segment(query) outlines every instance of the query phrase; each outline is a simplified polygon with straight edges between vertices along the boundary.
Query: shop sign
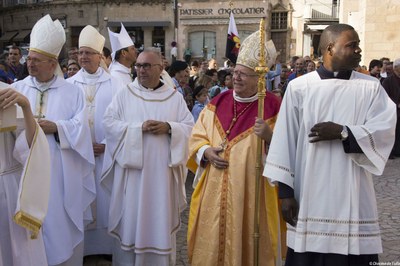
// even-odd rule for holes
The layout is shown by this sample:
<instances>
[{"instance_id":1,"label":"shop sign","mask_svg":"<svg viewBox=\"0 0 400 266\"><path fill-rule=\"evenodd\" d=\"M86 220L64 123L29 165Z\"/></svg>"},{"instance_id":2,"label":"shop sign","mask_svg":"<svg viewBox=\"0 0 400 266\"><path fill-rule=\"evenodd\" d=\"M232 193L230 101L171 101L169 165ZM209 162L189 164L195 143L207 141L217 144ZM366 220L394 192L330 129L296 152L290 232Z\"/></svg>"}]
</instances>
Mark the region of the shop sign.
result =
<instances>
[{"instance_id":1,"label":"shop sign","mask_svg":"<svg viewBox=\"0 0 400 266\"><path fill-rule=\"evenodd\" d=\"M227 8L211 9L213 8L207 9L180 9L179 12L180 16L205 16L226 15L230 15L230 11L231 12L235 15L258 15L265 14L265 8L263 7L254 7L250 8L233 8L231 9Z\"/></svg>"}]
</instances>

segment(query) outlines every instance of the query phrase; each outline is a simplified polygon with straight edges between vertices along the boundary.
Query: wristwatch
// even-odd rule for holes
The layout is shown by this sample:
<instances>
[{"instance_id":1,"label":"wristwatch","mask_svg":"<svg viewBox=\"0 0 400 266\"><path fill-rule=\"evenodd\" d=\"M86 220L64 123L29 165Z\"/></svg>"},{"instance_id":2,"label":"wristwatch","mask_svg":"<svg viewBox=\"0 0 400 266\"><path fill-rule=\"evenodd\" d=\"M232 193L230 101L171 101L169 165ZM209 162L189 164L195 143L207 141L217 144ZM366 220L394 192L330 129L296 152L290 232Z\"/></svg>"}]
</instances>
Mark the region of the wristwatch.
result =
<instances>
[{"instance_id":1,"label":"wristwatch","mask_svg":"<svg viewBox=\"0 0 400 266\"><path fill-rule=\"evenodd\" d=\"M347 140L348 136L348 131L346 126L343 126L343 128L340 134L341 135L340 139L343 141Z\"/></svg>"},{"instance_id":2,"label":"wristwatch","mask_svg":"<svg viewBox=\"0 0 400 266\"><path fill-rule=\"evenodd\" d=\"M169 123L167 123L168 127L169 127L168 132L169 135L171 135L172 131L171 132L171 127Z\"/></svg>"}]
</instances>

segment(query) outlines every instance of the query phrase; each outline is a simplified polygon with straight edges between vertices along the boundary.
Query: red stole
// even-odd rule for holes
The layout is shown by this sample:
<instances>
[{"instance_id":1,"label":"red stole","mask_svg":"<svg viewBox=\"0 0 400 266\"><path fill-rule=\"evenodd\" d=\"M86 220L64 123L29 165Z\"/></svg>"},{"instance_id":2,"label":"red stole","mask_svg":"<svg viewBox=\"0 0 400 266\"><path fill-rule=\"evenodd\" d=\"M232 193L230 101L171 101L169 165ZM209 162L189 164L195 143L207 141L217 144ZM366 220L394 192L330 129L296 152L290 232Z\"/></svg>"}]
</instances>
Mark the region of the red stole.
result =
<instances>
[{"instance_id":1,"label":"red stole","mask_svg":"<svg viewBox=\"0 0 400 266\"><path fill-rule=\"evenodd\" d=\"M219 95L213 99L210 103L210 108L215 108L215 115L217 120L219 121L215 121L221 125L224 132L224 138L234 116L234 106L233 89ZM237 120L231 129L228 137L228 141L230 141L242 133L253 127L258 113L258 99L254 103L246 103L236 102L236 112L238 116L248 105L252 105L246 110L237 119ZM268 91L264 100L264 121L277 115L279 111L280 103L280 99L273 94Z\"/></svg>"}]
</instances>

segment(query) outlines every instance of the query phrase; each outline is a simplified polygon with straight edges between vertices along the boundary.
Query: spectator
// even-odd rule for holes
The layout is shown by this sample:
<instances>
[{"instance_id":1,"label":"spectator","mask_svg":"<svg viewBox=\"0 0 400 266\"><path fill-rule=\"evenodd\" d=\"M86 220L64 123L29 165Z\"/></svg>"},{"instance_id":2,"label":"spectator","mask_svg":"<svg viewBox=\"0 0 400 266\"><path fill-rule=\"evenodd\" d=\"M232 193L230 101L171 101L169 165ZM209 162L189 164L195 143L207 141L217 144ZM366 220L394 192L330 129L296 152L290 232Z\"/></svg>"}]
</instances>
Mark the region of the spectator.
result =
<instances>
[{"instance_id":1,"label":"spectator","mask_svg":"<svg viewBox=\"0 0 400 266\"><path fill-rule=\"evenodd\" d=\"M380 81L381 77L380 75L382 66L383 65L381 61L376 59L374 59L370 62L368 71L369 71L371 76L378 78Z\"/></svg>"},{"instance_id":2,"label":"spectator","mask_svg":"<svg viewBox=\"0 0 400 266\"><path fill-rule=\"evenodd\" d=\"M171 60L172 58L171 64L175 62L176 61L178 56L178 51L177 44L174 40L172 43L171 41Z\"/></svg>"},{"instance_id":3,"label":"spectator","mask_svg":"<svg viewBox=\"0 0 400 266\"><path fill-rule=\"evenodd\" d=\"M316 68L316 64L312 61L311 60L307 63L306 72L309 73L315 70Z\"/></svg>"},{"instance_id":4,"label":"spectator","mask_svg":"<svg viewBox=\"0 0 400 266\"><path fill-rule=\"evenodd\" d=\"M391 154L390 158L394 160L394 157L400 157L400 58L396 58L393 63L393 75L388 76L383 82L383 86L390 98L395 104L397 108L397 120L396 127L395 142Z\"/></svg>"},{"instance_id":5,"label":"spectator","mask_svg":"<svg viewBox=\"0 0 400 266\"><path fill-rule=\"evenodd\" d=\"M195 122L196 122L200 113L204 108L208 102L209 101L208 97L208 93L206 89L205 89L203 85L199 85L201 86L196 87L193 92L193 98L195 99L195 103L192 110L192 114Z\"/></svg>"},{"instance_id":6,"label":"spectator","mask_svg":"<svg viewBox=\"0 0 400 266\"><path fill-rule=\"evenodd\" d=\"M20 63L20 61L22 57L22 52L20 48L14 45L9 49L8 60L9 75L12 80L15 81L24 79L29 74L25 72L25 67L24 65Z\"/></svg>"},{"instance_id":7,"label":"spectator","mask_svg":"<svg viewBox=\"0 0 400 266\"><path fill-rule=\"evenodd\" d=\"M103 49L102 54L102 58L106 64L107 68L109 67L112 61L111 53L110 49L104 46Z\"/></svg>"},{"instance_id":8,"label":"spectator","mask_svg":"<svg viewBox=\"0 0 400 266\"><path fill-rule=\"evenodd\" d=\"M73 62L68 65L67 77L69 78L75 75L80 69L80 67L78 63L74 62Z\"/></svg>"}]
</instances>

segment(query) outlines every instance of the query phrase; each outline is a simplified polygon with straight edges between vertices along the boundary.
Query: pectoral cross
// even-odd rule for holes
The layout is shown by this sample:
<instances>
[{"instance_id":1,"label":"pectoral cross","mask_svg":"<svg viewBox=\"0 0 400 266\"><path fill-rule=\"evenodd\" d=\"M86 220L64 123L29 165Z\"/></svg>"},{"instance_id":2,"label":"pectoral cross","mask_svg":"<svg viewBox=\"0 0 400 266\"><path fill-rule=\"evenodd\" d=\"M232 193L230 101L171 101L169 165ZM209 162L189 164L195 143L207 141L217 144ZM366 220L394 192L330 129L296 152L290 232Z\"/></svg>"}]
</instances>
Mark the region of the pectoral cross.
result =
<instances>
[{"instance_id":1,"label":"pectoral cross","mask_svg":"<svg viewBox=\"0 0 400 266\"><path fill-rule=\"evenodd\" d=\"M47 90L45 91L40 91L39 94L39 105L36 109L38 114L33 116L35 117L34 118L38 121L39 121L44 118L45 118L45 115L43 113L44 99L44 95Z\"/></svg>"}]
</instances>

